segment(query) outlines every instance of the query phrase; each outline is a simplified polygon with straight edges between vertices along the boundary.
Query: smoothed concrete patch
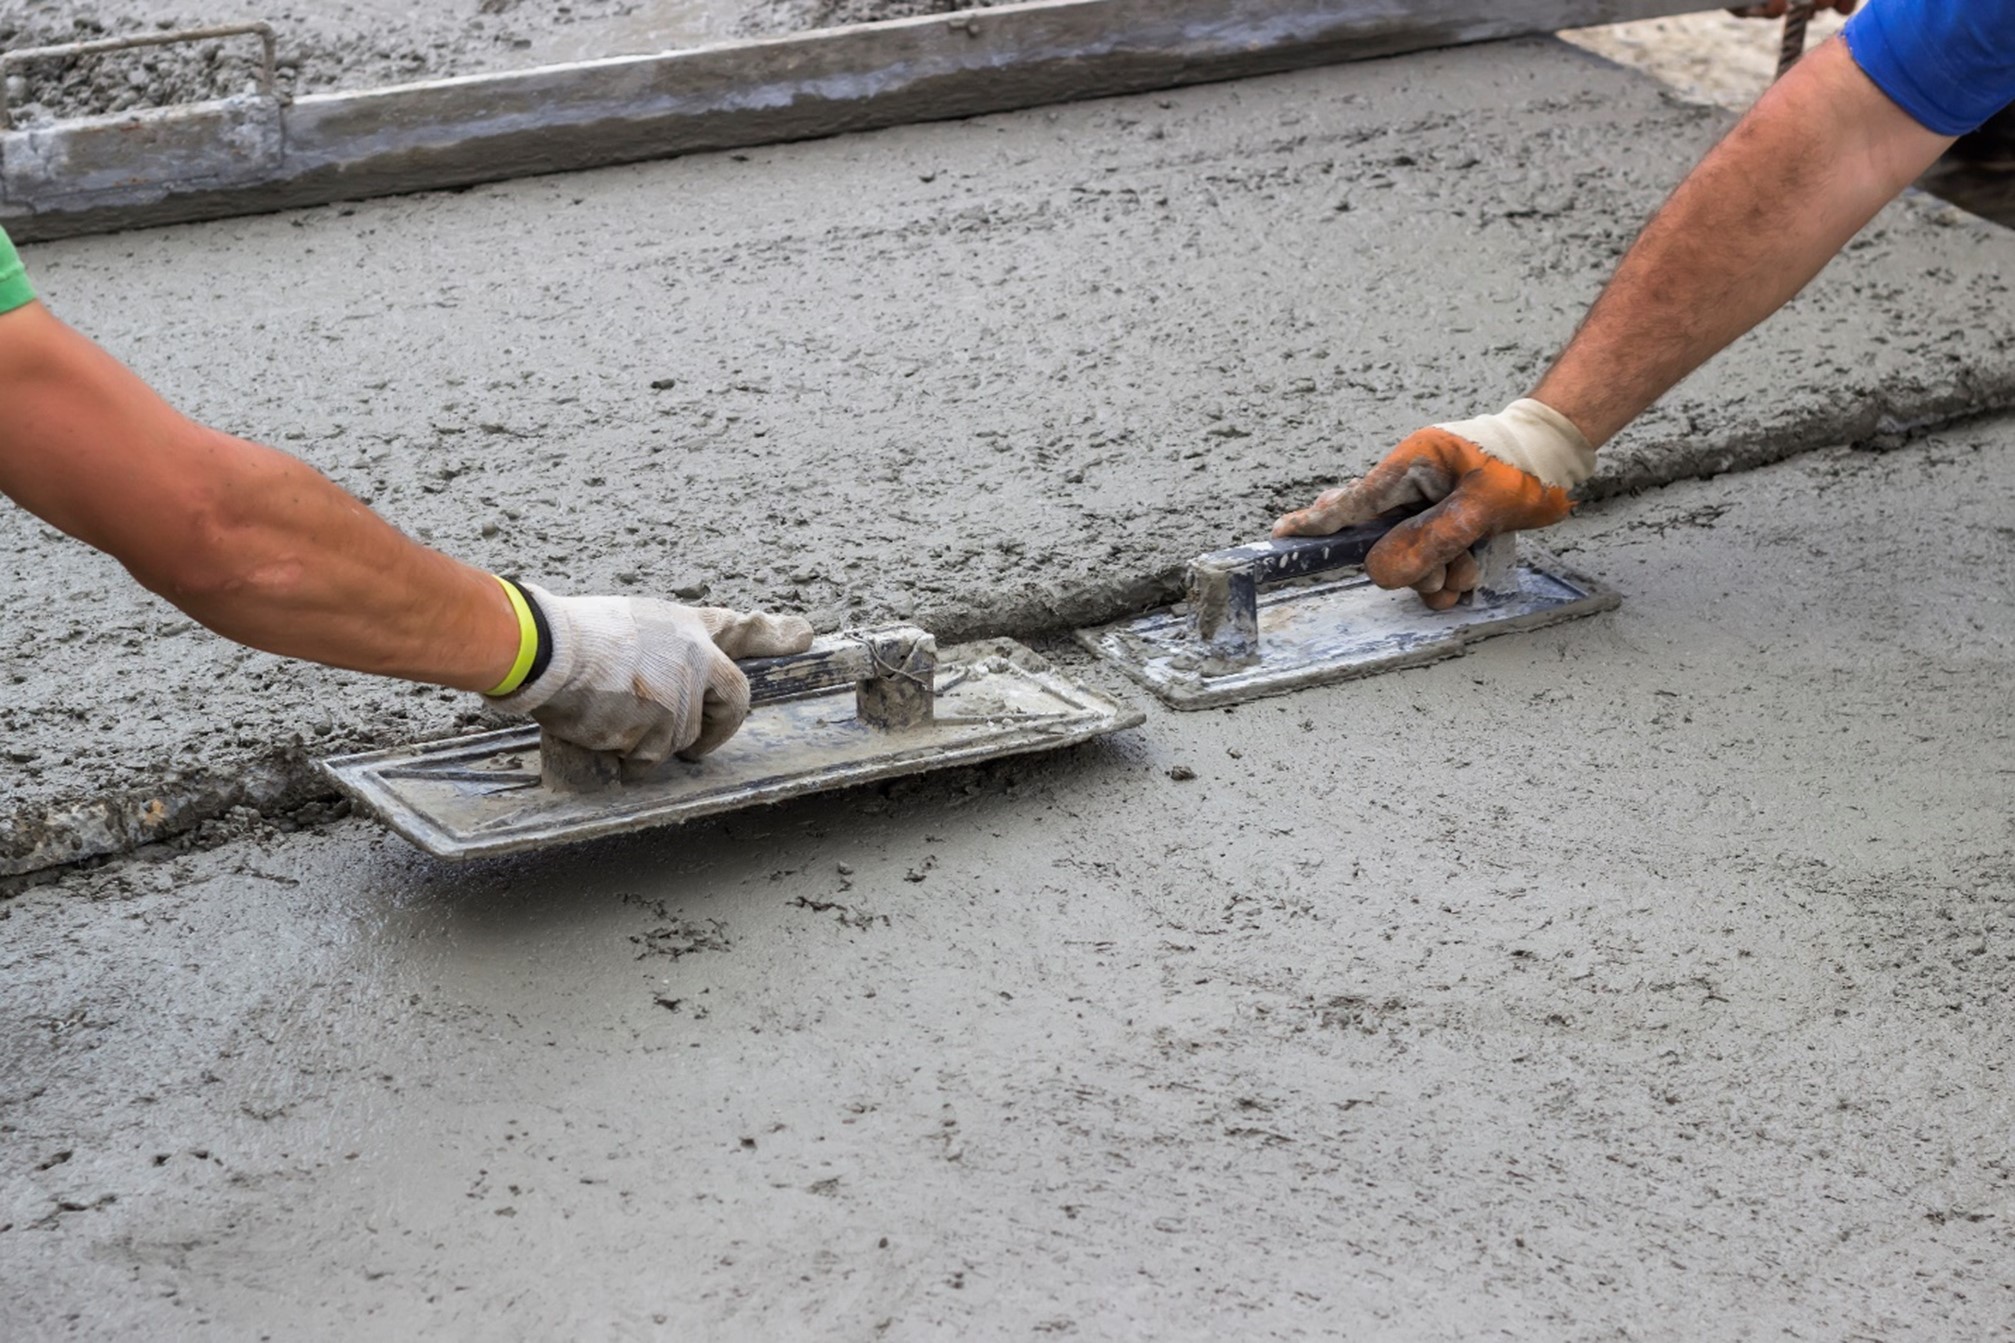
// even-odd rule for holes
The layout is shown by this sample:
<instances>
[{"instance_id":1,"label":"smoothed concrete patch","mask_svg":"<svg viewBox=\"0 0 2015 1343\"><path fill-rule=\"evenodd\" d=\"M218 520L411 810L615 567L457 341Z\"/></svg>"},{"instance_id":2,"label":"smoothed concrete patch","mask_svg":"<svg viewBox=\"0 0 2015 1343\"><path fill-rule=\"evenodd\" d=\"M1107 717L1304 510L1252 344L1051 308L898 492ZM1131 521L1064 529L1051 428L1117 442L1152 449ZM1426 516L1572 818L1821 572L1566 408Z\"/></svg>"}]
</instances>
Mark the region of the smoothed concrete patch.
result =
<instances>
[{"instance_id":1,"label":"smoothed concrete patch","mask_svg":"<svg viewBox=\"0 0 2015 1343\"><path fill-rule=\"evenodd\" d=\"M414 199L27 248L49 301L198 417L301 453L412 532L476 563L573 591L669 592L704 581L714 602L802 609L825 625L913 616L946 639L1095 623L1165 598L1188 556L1261 533L1275 512L1360 469L1418 424L1494 408L1529 388L1641 221L1726 120L1559 43L1531 41ZM242 650L211 637L132 585L116 565L11 510L0 515L10 628L0 732L28 760L9 770L7 811L32 817L300 744L317 751L429 737L488 721L475 697L339 674ZM1894 206L1793 307L1703 371L1610 450L1596 493L1719 471L2009 400L2015 319L2003 278L2015 246L2002 231L1930 201Z\"/></svg>"},{"instance_id":2,"label":"smoothed concrete patch","mask_svg":"<svg viewBox=\"0 0 2015 1343\"><path fill-rule=\"evenodd\" d=\"M1097 746L518 861L449 869L358 822L78 873L2 906L0 1074L0 1313L21 1336L373 1336L769 1338L1992 1338L2014 1294L2015 938L2015 601L1995 578L2014 564L2015 421L2001 419L1885 454L1839 450L1615 502L1562 527L1558 540L1632 594L1617 613L1480 647L1461 661L1221 712L1169 715Z\"/></svg>"}]
</instances>

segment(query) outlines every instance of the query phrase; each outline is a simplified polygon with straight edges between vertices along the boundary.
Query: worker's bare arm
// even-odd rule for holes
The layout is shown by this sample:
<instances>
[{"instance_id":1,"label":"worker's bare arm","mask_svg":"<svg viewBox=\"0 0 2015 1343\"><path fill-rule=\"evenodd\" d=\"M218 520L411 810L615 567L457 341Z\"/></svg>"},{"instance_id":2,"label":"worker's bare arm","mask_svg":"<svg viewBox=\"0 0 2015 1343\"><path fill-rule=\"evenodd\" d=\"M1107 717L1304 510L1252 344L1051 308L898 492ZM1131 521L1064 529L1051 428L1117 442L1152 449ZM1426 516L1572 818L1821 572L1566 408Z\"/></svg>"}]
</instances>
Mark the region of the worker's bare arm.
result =
<instances>
[{"instance_id":1,"label":"worker's bare arm","mask_svg":"<svg viewBox=\"0 0 2015 1343\"><path fill-rule=\"evenodd\" d=\"M1875 213L1936 159L1952 141L1921 126L1865 76L1837 36L1798 62L1686 178L1636 241L1570 343L1533 393L1496 414L1424 428L1404 441L1371 473L1278 520L1275 534L1323 534L1399 503L1424 509L1373 549L1366 569L1382 586L1414 586L1431 605L1445 608L1475 584L1476 567L1462 557L1480 539L1557 520L1568 513L1568 494L1594 469L1595 449L1694 369L1792 298Z\"/></svg>"},{"instance_id":2,"label":"worker's bare arm","mask_svg":"<svg viewBox=\"0 0 2015 1343\"><path fill-rule=\"evenodd\" d=\"M749 687L733 659L803 652L813 635L804 619L691 608L645 598L563 597L523 584L521 612L497 579L410 540L314 469L286 454L206 428L182 416L117 361L34 302L0 315L0 493L122 562L137 579L209 627L241 643L326 664L497 694L499 708L529 715L566 740L652 765L676 753L696 759L731 737L749 711Z\"/></svg>"},{"instance_id":3,"label":"worker's bare arm","mask_svg":"<svg viewBox=\"0 0 2015 1343\"><path fill-rule=\"evenodd\" d=\"M124 366L35 302L0 316L0 491L55 526L116 557L139 581L225 637L270 651L354 669L480 691L495 686L512 666L520 647L520 622L496 580L407 538L313 468L283 453L206 428L178 413Z\"/></svg>"},{"instance_id":4,"label":"worker's bare arm","mask_svg":"<svg viewBox=\"0 0 2015 1343\"><path fill-rule=\"evenodd\" d=\"M1807 55L1773 87L1682 183L1637 240L1569 345L1532 395L1566 416L1598 447L1689 373L1793 297L1862 226L1935 160L1952 141L1919 125L1863 74L1838 36Z\"/></svg>"}]
</instances>

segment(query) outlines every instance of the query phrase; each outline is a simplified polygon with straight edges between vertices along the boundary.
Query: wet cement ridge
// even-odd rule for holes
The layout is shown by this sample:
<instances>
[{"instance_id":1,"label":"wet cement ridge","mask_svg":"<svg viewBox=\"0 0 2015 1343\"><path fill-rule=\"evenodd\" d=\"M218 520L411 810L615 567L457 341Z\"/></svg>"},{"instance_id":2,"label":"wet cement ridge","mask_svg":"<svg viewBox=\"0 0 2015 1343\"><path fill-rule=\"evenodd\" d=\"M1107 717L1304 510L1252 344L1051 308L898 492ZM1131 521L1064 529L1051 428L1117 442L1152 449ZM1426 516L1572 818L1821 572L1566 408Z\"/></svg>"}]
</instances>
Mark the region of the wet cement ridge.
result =
<instances>
[{"instance_id":1,"label":"wet cement ridge","mask_svg":"<svg viewBox=\"0 0 2015 1343\"><path fill-rule=\"evenodd\" d=\"M26 258L50 304L198 419L294 451L417 537L481 566L572 592L630 592L807 613L822 630L915 621L942 635L1031 634L1096 623L1168 599L1188 558L1262 532L1275 513L1364 468L1413 427L1499 405L1532 385L1645 217L1727 118L1665 99L1646 82L1553 42L1512 42L1030 112L222 224L35 245ZM30 828L64 807L138 795L290 745L318 754L447 736L489 725L474 698L288 663L218 641L139 589L113 563L15 511L0 512L0 574L14 637L0 663L1 810ZM1794 304L1685 383L1607 450L1596 496L1754 465L1809 447L2010 404L2009 234L1921 197L1887 209ZM1606 579L1611 556L1589 553L1583 567Z\"/></svg>"},{"instance_id":2,"label":"wet cement ridge","mask_svg":"<svg viewBox=\"0 0 2015 1343\"><path fill-rule=\"evenodd\" d=\"M1764 436L1645 441L1634 445L1629 459L1607 464L1579 492L1585 504L1594 504L1681 482L1755 470L1838 445L1890 448L1910 439L2015 409L2015 371L1971 370L1963 379L1964 389L1941 389L1920 399L1794 412ZM1136 615L1181 599L1190 554L1169 554L1164 565L1125 577L1067 586L1048 596L1014 590L975 595L959 603L920 609L919 622L948 642L990 637L1043 638ZM1337 482L1324 476L1288 488L1312 494ZM1226 538L1226 546L1262 537Z\"/></svg>"},{"instance_id":3,"label":"wet cement ridge","mask_svg":"<svg viewBox=\"0 0 2015 1343\"><path fill-rule=\"evenodd\" d=\"M1397 14L1377 0L1308 0L1290 9L1262 0L1042 0L946 17L927 16L652 56L615 58L299 99L244 97L6 132L0 216L19 240L31 241L413 192L1159 89L1672 12L1672 0L1442 0Z\"/></svg>"},{"instance_id":4,"label":"wet cement ridge","mask_svg":"<svg viewBox=\"0 0 2015 1343\"><path fill-rule=\"evenodd\" d=\"M129 852L145 845L187 834L203 824L241 808L265 817L287 812L331 793L312 761L298 752L283 752L189 775L166 778L156 787L68 799L48 807L0 817L0 878L20 876L71 863Z\"/></svg>"},{"instance_id":5,"label":"wet cement ridge","mask_svg":"<svg viewBox=\"0 0 2015 1343\"><path fill-rule=\"evenodd\" d=\"M168 775L152 786L76 795L0 814L0 878L19 877L74 863L124 854L149 844L177 838L225 815L280 816L338 796L310 753L290 748L191 773ZM1598 474L1582 492L1592 504L1675 483L1750 471L1831 447L1877 443L1884 447L2015 408L2015 372L1996 379L1979 379L1976 397L1957 401L1948 396L1910 404L1864 407L1841 415L1807 414L1786 431L1751 441L1646 445L1663 451L1656 458ZM990 638L1042 639L1136 615L1180 600L1190 555L1170 555L1163 567L1123 577L1068 586L1044 596L1017 589L975 594L965 601L922 607L917 622L947 644ZM462 732L406 738L390 733L358 742L360 748L418 745ZM337 810L317 819L334 820L348 813Z\"/></svg>"}]
</instances>

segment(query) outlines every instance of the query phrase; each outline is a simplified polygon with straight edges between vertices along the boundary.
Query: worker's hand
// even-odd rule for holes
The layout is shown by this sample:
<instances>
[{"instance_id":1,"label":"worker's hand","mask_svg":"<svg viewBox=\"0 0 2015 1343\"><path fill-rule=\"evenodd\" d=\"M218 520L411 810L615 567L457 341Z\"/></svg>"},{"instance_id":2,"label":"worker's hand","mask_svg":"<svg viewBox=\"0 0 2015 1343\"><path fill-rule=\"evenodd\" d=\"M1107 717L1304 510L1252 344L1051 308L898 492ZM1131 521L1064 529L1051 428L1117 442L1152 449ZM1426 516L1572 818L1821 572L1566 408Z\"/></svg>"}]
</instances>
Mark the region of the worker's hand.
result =
<instances>
[{"instance_id":1,"label":"worker's hand","mask_svg":"<svg viewBox=\"0 0 2015 1343\"><path fill-rule=\"evenodd\" d=\"M495 701L501 709L528 715L560 738L586 748L615 753L640 766L657 765L673 755L696 760L728 741L749 713L749 686L733 659L803 652L813 637L805 619L682 606L650 598L556 597L533 585L521 585L545 614L552 641L551 661L534 681Z\"/></svg>"},{"instance_id":2,"label":"worker's hand","mask_svg":"<svg viewBox=\"0 0 2015 1343\"><path fill-rule=\"evenodd\" d=\"M1761 0L1761 2L1744 6L1730 6L1727 12L1739 18L1774 19L1782 17L1793 8L1795 0ZM1829 9L1834 10L1844 16L1852 14L1858 4L1858 0L1825 0L1821 3L1809 3L1812 12L1823 12Z\"/></svg>"},{"instance_id":3,"label":"worker's hand","mask_svg":"<svg viewBox=\"0 0 2015 1343\"><path fill-rule=\"evenodd\" d=\"M1592 472L1593 451L1572 423L1539 402L1522 399L1497 416L1426 428L1413 433L1359 481L1322 493L1311 506L1280 518L1273 528L1274 536L1325 535L1399 509L1422 510L1393 527L1369 552L1364 570L1380 587L1412 587L1433 610L1446 610L1477 586L1481 572L1469 549L1478 542L1505 532L1546 526L1565 518L1571 510L1567 488Z\"/></svg>"}]
</instances>

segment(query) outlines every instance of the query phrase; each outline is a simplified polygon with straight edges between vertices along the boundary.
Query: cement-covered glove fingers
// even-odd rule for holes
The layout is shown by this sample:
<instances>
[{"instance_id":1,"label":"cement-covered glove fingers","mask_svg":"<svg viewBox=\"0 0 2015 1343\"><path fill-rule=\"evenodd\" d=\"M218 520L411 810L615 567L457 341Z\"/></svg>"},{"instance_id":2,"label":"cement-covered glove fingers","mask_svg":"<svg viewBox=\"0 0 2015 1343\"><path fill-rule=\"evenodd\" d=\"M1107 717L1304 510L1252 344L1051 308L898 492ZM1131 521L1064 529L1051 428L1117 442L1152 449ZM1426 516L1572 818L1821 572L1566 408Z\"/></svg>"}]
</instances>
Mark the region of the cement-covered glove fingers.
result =
<instances>
[{"instance_id":1,"label":"cement-covered glove fingers","mask_svg":"<svg viewBox=\"0 0 2015 1343\"><path fill-rule=\"evenodd\" d=\"M727 608L707 607L694 610L721 655L731 660L792 654L806 651L814 637L810 624L801 617L739 612ZM749 691L745 676L729 661L727 665L733 676L711 690L702 702L701 727L697 740L682 754L695 759L707 754L732 737L749 712Z\"/></svg>"},{"instance_id":2,"label":"cement-covered glove fingers","mask_svg":"<svg viewBox=\"0 0 2015 1343\"><path fill-rule=\"evenodd\" d=\"M1274 526L1274 535L1325 535L1397 510L1421 510L1394 526L1367 555L1366 573L1383 588L1412 587L1432 609L1446 609L1475 587L1481 575L1469 549L1479 541L1507 532L1549 525L1566 517L1572 508L1566 491L1593 471L1593 450L1572 423L1539 402L1523 399L1494 416L1430 427L1413 433L1359 481L1325 492L1308 508L1284 516Z\"/></svg>"},{"instance_id":3,"label":"cement-covered glove fingers","mask_svg":"<svg viewBox=\"0 0 2015 1343\"><path fill-rule=\"evenodd\" d=\"M716 607L694 608L718 649L732 659L779 656L804 652L813 638L810 625L802 617L738 611Z\"/></svg>"},{"instance_id":4,"label":"cement-covered glove fingers","mask_svg":"<svg viewBox=\"0 0 2015 1343\"><path fill-rule=\"evenodd\" d=\"M733 646L749 657L802 651L812 639L809 625L797 618L747 617L716 609L698 609L647 598L598 597L560 598L528 583L521 589L542 615L550 643L546 666L521 687L497 699L500 708L530 716L560 738L594 750L616 753L635 766L653 766L675 754L697 759L730 738L749 712L747 680L716 640L716 630L733 636Z\"/></svg>"}]
</instances>

